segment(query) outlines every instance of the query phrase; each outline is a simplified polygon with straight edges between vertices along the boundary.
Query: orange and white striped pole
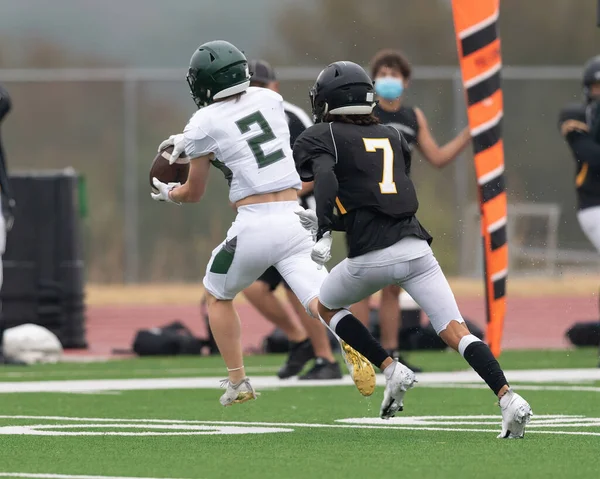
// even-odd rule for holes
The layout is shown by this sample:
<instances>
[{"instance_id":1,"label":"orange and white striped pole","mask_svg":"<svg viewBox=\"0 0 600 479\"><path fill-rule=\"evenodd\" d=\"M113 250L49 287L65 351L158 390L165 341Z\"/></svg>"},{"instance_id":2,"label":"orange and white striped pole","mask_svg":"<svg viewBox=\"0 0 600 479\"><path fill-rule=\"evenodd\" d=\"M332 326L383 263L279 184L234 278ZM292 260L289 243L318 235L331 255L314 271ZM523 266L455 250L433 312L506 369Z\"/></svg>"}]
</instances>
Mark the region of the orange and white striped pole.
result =
<instances>
[{"instance_id":1,"label":"orange and white striped pole","mask_svg":"<svg viewBox=\"0 0 600 479\"><path fill-rule=\"evenodd\" d=\"M502 136L503 101L500 78L502 63L497 24L499 13L499 0L452 0L454 22L461 72L466 94L468 120L472 138L481 214L481 228L484 250L484 270L486 291L487 323L486 339L494 355L499 357L506 309L506 283L508 267L508 252L506 228L507 218L507 203L504 174L504 154Z\"/></svg>"}]
</instances>

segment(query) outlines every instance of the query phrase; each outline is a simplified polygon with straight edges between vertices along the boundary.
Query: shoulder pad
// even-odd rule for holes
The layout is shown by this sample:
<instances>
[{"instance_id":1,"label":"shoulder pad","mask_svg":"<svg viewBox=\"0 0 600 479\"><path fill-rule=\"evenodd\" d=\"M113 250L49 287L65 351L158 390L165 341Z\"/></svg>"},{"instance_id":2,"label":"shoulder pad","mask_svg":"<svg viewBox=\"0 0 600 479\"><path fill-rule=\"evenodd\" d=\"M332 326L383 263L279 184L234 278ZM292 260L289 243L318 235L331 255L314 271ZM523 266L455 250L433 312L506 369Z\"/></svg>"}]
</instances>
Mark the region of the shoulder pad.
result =
<instances>
[{"instance_id":1,"label":"shoulder pad","mask_svg":"<svg viewBox=\"0 0 600 479\"><path fill-rule=\"evenodd\" d=\"M329 123L318 123L304 130L296 140L293 149L293 154L297 170L301 177L302 181L313 181L313 176L312 168L313 166L313 160L324 154L336 157L335 148L332 140Z\"/></svg>"},{"instance_id":2,"label":"shoulder pad","mask_svg":"<svg viewBox=\"0 0 600 479\"><path fill-rule=\"evenodd\" d=\"M395 127L390 124L380 124L380 126L381 126L388 129L392 135L397 136L402 139L402 135L401 135L399 130Z\"/></svg>"},{"instance_id":3,"label":"shoulder pad","mask_svg":"<svg viewBox=\"0 0 600 479\"><path fill-rule=\"evenodd\" d=\"M299 107L284 100L283 103L286 114L295 116L302 124L305 129L313 125L313 121L303 109Z\"/></svg>"},{"instance_id":4,"label":"shoulder pad","mask_svg":"<svg viewBox=\"0 0 600 479\"><path fill-rule=\"evenodd\" d=\"M397 136L401 143L402 149L405 152L409 154L407 155L411 155L411 152L410 147L405 137L400 130L391 125L381 125L383 126L388 129L389 129L392 135Z\"/></svg>"},{"instance_id":5,"label":"shoulder pad","mask_svg":"<svg viewBox=\"0 0 600 479\"><path fill-rule=\"evenodd\" d=\"M283 102L283 97L278 93L274 91L267 88L257 87L248 87L247 92L256 95L266 97L270 97L278 101Z\"/></svg>"},{"instance_id":6,"label":"shoulder pad","mask_svg":"<svg viewBox=\"0 0 600 479\"><path fill-rule=\"evenodd\" d=\"M307 146L309 145L313 146L326 144L331 142L331 134L330 130L329 123L317 123L306 128L300 135L296 141L303 140Z\"/></svg>"}]
</instances>

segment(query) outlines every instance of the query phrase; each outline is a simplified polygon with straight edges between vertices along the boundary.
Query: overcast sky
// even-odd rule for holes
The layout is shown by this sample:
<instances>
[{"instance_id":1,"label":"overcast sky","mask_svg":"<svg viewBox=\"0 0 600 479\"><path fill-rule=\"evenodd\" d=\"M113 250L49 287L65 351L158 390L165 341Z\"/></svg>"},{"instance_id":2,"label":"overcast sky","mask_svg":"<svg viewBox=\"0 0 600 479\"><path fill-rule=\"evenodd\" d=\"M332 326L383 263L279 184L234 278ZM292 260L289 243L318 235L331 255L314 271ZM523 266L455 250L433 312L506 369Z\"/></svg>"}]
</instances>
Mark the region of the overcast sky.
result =
<instances>
[{"instance_id":1,"label":"overcast sky","mask_svg":"<svg viewBox=\"0 0 600 479\"><path fill-rule=\"evenodd\" d=\"M225 39L244 49L248 56L260 56L264 47L276 40L273 24L281 9L295 0L23 0L0 0L0 34L4 37L8 36L16 42L9 50L18 51L18 40L27 37L45 39L60 44L77 53L93 52L102 54L106 59L136 67L179 67L187 64L195 48L204 41L216 39ZM309 4L314 0L302 0Z\"/></svg>"}]
</instances>

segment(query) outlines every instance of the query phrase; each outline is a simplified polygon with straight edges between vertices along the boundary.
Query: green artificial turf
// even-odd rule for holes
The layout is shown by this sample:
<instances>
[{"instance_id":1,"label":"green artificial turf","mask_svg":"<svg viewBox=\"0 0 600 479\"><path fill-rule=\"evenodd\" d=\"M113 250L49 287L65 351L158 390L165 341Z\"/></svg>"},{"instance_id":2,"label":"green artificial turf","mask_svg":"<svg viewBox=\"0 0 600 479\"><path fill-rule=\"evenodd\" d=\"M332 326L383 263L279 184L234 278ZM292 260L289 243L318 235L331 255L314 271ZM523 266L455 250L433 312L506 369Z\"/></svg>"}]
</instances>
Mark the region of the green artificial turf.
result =
<instances>
[{"instance_id":1,"label":"green artificial turf","mask_svg":"<svg viewBox=\"0 0 600 479\"><path fill-rule=\"evenodd\" d=\"M363 398L352 386L264 388L257 400L225 409L218 403L218 389L180 389L84 393L8 393L0 395L0 474L15 473L164 478L461 478L585 478L598 477L598 452L600 448L600 419L594 422L584 418L600 418L600 388L581 391L568 384L549 390L536 383L542 389L521 391L531 404L535 415L524 440L496 440L500 427L500 413L492 393L485 389L464 388L460 385L444 387L416 387L406 395L405 410L397 417L434 416L445 424L412 424L377 421L368 428L340 420L355 418L377 419L383 389L379 386L371 398ZM85 364L66 364L0 369L2 381L207 376L222 376L220 358L156 358ZM501 359L507 369L579 368L596 366L595 350L569 351L507 351ZM414 353L410 358L429 371L465 370L465 365L456 353ZM281 428L292 432L224 434L222 430L210 435L171 435L175 432L189 432L198 427L212 427ZM107 435L33 436L13 427L36 424L39 431L67 433L126 433L134 436ZM248 357L249 368L267 368L256 373L273 374L283 357ZM489 415L493 418L468 420L485 424L453 424L452 416L475 416ZM543 424L544 415L584 416L580 418L557 418L555 423ZM18 372L32 374L26 377L9 375ZM158 432L163 436L139 435ZM54 425L62 429L44 429Z\"/></svg>"}]
</instances>

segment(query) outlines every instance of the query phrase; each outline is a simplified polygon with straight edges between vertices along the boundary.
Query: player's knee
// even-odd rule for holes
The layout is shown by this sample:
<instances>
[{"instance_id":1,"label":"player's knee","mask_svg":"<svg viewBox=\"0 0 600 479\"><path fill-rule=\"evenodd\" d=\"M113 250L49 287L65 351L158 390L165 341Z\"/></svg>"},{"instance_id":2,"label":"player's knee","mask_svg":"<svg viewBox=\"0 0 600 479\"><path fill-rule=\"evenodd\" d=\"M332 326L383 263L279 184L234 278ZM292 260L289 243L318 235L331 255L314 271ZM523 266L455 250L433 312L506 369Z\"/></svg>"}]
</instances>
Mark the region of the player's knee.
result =
<instances>
[{"instance_id":1,"label":"player's knee","mask_svg":"<svg viewBox=\"0 0 600 479\"><path fill-rule=\"evenodd\" d=\"M226 303L232 303L232 300L226 299L220 299L216 297L212 294L208 292L205 293L205 298L206 304L210 315L210 310L213 309L217 308L222 305Z\"/></svg>"},{"instance_id":2,"label":"player's knee","mask_svg":"<svg viewBox=\"0 0 600 479\"><path fill-rule=\"evenodd\" d=\"M210 306L214 305L217 300L217 298L213 295L207 291L205 293L205 300L207 307L212 307Z\"/></svg>"},{"instance_id":3,"label":"player's knee","mask_svg":"<svg viewBox=\"0 0 600 479\"><path fill-rule=\"evenodd\" d=\"M317 308L319 316L328 324L333 316L337 311L338 310L332 310L323 305L321 302L318 302L318 306Z\"/></svg>"},{"instance_id":4,"label":"player's knee","mask_svg":"<svg viewBox=\"0 0 600 479\"><path fill-rule=\"evenodd\" d=\"M462 338L470 334L469 329L463 321L453 320L447 324L445 328L438 333L440 337L448 346L457 351L458 351L458 346Z\"/></svg>"},{"instance_id":5,"label":"player's knee","mask_svg":"<svg viewBox=\"0 0 600 479\"><path fill-rule=\"evenodd\" d=\"M249 296L264 295L270 292L270 288L268 284L262 281L258 280L243 290L244 295Z\"/></svg>"}]
</instances>

